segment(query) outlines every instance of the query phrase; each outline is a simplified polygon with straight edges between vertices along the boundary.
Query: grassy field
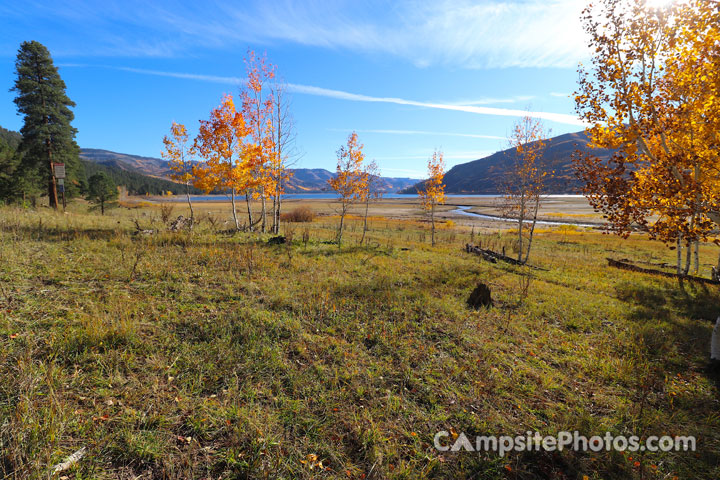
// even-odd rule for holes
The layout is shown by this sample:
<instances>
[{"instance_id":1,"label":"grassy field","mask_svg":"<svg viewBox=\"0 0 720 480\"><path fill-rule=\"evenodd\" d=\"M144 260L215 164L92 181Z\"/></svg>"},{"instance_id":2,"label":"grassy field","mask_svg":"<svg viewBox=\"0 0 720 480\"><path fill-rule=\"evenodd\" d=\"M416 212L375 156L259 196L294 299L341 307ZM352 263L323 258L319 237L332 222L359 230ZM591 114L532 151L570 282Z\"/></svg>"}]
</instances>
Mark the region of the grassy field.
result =
<instances>
[{"instance_id":1,"label":"grassy field","mask_svg":"<svg viewBox=\"0 0 720 480\"><path fill-rule=\"evenodd\" d=\"M157 206L113 210L104 218L75 203L67 214L0 207L0 479L52 478L282 478L405 479L428 478L521 479L720 479L720 375L709 367L709 340L714 318L720 314L720 289L608 268L605 257L672 264L675 253L638 235L626 240L576 228L542 229L530 260L545 271L488 263L462 250L467 241L512 251L512 235L501 229L443 225L436 248L431 246L426 222L373 217L368 245L359 245L360 220L351 220L342 249L331 243L337 218L323 215L310 224L288 224L282 228L292 245L267 245L268 235L226 232L225 220L204 213L194 233L167 233ZM433 446L433 435L440 430L477 435L522 435L529 430L547 434L577 430L584 435L696 435L698 451L632 454L617 452L522 452L500 457L495 453L439 452ZM491 287L495 307L474 312L465 301L479 281ZM88 454L69 470L52 476L52 467L83 446ZM717 257L717 247L702 246L703 276ZM134 220L157 235L134 236Z\"/></svg>"}]
</instances>

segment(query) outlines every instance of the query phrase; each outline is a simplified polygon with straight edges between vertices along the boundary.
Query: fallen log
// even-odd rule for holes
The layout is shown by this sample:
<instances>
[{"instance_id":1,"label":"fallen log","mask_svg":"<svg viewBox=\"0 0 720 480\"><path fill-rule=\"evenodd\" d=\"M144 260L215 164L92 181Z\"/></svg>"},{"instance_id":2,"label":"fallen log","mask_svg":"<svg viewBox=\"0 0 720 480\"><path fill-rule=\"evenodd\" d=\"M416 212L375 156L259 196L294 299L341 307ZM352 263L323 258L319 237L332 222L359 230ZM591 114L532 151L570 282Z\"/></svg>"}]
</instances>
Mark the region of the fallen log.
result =
<instances>
[{"instance_id":1,"label":"fallen log","mask_svg":"<svg viewBox=\"0 0 720 480\"><path fill-rule=\"evenodd\" d=\"M616 260L611 258L607 258L609 266L620 269L641 273L643 273L661 276L669 278L678 278L694 282L708 284L720 285L720 281L699 277L668 272L640 267L623 261Z\"/></svg>"},{"instance_id":2,"label":"fallen log","mask_svg":"<svg viewBox=\"0 0 720 480\"><path fill-rule=\"evenodd\" d=\"M483 259L492 263L497 263L496 258L485 250L479 247L477 247L471 244L466 244L466 253L474 253L483 257Z\"/></svg>"},{"instance_id":3,"label":"fallen log","mask_svg":"<svg viewBox=\"0 0 720 480\"><path fill-rule=\"evenodd\" d=\"M495 264L499 260L515 265L523 265L533 269L546 271L546 269L526 264L514 258L509 257L503 254L495 252L491 250L482 248L468 243L466 246L466 253L473 253L480 256L485 260Z\"/></svg>"}]
</instances>

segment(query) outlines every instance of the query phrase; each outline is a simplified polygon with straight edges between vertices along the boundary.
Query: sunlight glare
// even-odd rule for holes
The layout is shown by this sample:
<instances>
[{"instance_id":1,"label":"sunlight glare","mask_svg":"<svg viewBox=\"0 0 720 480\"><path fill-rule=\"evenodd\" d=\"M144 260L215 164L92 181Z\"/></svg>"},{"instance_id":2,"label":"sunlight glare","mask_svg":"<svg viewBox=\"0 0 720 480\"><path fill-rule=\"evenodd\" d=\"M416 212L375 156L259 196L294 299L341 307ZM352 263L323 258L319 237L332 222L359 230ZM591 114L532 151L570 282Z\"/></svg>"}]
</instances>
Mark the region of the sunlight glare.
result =
<instances>
[{"instance_id":1,"label":"sunlight glare","mask_svg":"<svg viewBox=\"0 0 720 480\"><path fill-rule=\"evenodd\" d=\"M646 0L646 5L649 7L656 9L661 9L666 8L675 3L675 0Z\"/></svg>"}]
</instances>

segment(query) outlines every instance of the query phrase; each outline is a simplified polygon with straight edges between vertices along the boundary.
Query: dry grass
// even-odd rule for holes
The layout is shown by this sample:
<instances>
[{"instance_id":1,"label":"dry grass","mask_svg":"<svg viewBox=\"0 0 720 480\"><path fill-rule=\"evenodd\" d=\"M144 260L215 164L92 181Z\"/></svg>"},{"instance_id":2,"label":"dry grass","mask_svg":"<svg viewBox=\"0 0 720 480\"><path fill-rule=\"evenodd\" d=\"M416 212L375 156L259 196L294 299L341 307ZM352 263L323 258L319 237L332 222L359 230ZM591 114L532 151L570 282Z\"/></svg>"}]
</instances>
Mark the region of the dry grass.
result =
<instances>
[{"instance_id":1,"label":"dry grass","mask_svg":"<svg viewBox=\"0 0 720 480\"><path fill-rule=\"evenodd\" d=\"M531 272L510 265L486 263L461 251L471 231L460 227L440 229L437 248L430 248L427 223L371 218L368 246L359 246L363 222L350 220L343 249L332 244L338 219L324 216L304 225L292 245L268 246L266 234L228 234L204 221L193 232L134 237L133 218L145 227L164 230L157 208L117 209L102 217L88 213L78 204L68 215L0 208L0 479L50 478L50 467L84 445L89 453L66 474L71 478L470 478L486 479L719 478L718 374L707 368L708 337L718 310L718 287L690 285L607 268L605 256L672 263L673 253L636 235L627 241L582 230L549 230L538 234L531 262L548 270ZM507 456L439 453L431 446L435 432L450 429L470 435L579 430L584 434L697 435L699 451L632 455L609 452L524 452ZM468 310L464 302L479 280L491 285L496 307L479 311ZM485 246L512 249L513 235L503 230L474 230L473 237ZM702 246L704 276L716 257L716 247Z\"/></svg>"}]
</instances>

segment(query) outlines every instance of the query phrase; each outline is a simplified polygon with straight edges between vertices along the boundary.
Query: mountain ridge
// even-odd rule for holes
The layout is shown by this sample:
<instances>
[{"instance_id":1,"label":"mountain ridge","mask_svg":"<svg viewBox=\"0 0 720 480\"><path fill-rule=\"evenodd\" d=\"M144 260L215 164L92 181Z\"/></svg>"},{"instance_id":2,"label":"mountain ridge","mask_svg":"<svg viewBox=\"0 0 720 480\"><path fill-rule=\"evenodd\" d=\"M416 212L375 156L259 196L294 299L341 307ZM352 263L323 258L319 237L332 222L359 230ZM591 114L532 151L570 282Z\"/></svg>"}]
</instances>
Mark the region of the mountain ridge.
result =
<instances>
[{"instance_id":1,"label":"mountain ridge","mask_svg":"<svg viewBox=\"0 0 720 480\"><path fill-rule=\"evenodd\" d=\"M149 176L168 180L171 172L168 162L162 159L115 152L107 150L94 148L80 148L80 156L82 160L135 172ZM297 169L289 169L293 174L287 184L285 189L287 193L316 193L328 191L330 188L327 181L335 176L334 172L321 168L299 168ZM418 179L400 177L380 177L379 188L384 192L396 192L414 185Z\"/></svg>"},{"instance_id":2,"label":"mountain ridge","mask_svg":"<svg viewBox=\"0 0 720 480\"><path fill-rule=\"evenodd\" d=\"M604 160L608 160L614 151L607 149L597 149L589 147L590 138L583 131L559 135L547 139L545 148L540 163L545 171L553 171L554 175L550 176L546 181L547 192L557 194L576 193L582 185L579 179L575 176L572 161L572 155L576 151L590 152ZM444 179L446 193L455 194L496 194L501 193L501 182L507 169L515 159L515 148L510 148L479 159L456 165L446 172ZM405 189L400 193L415 193L423 184L422 180L411 187Z\"/></svg>"},{"instance_id":3,"label":"mountain ridge","mask_svg":"<svg viewBox=\"0 0 720 480\"><path fill-rule=\"evenodd\" d=\"M502 177L515 158L515 150L510 148L476 160L456 165L446 172L444 179L446 193L455 194L499 194ZM548 139L541 163L547 171L554 171L554 175L549 178L546 183L548 193L576 193L581 186L580 180L576 178L572 163L572 155L576 150L590 152L606 161L614 151L606 149L593 149L589 147L590 140L584 131L560 135ZM143 175L158 180L171 181L168 176L171 172L168 162L159 158L121 153L97 148L80 148L80 157L83 161L101 165L113 170L117 176L122 170L138 175ZM334 172L321 168L299 168L290 170L293 174L286 187L286 193L318 193L330 191L328 180L334 177ZM424 182L404 177L381 177L380 187L383 192L415 193ZM21 137L19 133L3 129L1 138L18 143Z\"/></svg>"}]
</instances>

